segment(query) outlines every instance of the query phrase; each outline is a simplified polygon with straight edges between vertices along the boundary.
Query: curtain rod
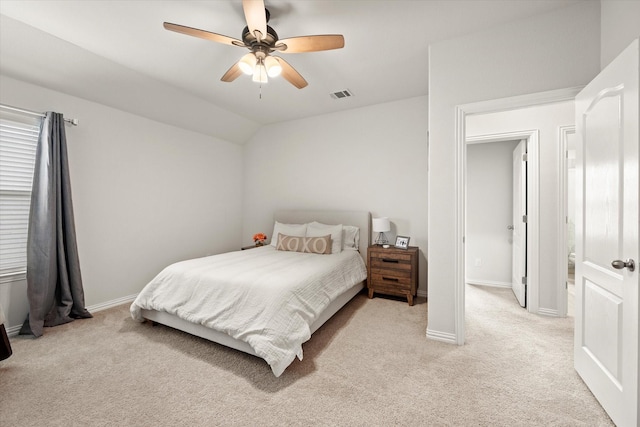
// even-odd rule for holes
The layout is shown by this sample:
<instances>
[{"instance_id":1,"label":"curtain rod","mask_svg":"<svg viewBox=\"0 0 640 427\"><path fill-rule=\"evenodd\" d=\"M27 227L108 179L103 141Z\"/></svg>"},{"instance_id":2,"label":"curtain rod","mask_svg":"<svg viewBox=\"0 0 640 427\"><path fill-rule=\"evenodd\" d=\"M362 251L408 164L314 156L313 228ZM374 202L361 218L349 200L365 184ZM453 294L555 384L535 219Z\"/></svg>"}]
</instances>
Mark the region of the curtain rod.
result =
<instances>
[{"instance_id":1,"label":"curtain rod","mask_svg":"<svg viewBox=\"0 0 640 427\"><path fill-rule=\"evenodd\" d=\"M7 110L25 114L41 117L45 118L45 114L15 107L3 104L0 104L0 108ZM73 119L63 118L64 121L76 127L79 123L78 119Z\"/></svg>"}]
</instances>

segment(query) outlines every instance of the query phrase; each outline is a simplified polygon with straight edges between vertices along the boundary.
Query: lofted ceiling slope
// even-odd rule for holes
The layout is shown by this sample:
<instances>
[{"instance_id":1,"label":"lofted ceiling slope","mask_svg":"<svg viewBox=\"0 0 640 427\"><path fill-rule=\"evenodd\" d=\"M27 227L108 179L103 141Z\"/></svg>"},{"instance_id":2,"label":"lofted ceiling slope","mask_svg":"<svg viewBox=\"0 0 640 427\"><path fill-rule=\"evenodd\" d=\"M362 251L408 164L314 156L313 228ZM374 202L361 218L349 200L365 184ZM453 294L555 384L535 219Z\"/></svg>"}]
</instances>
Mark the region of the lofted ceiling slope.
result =
<instances>
[{"instance_id":1,"label":"lofted ceiling slope","mask_svg":"<svg viewBox=\"0 0 640 427\"><path fill-rule=\"evenodd\" d=\"M581 0L414 0L410 1L350 0L303 1L293 0L265 0L271 15L270 24L281 38L330 33L345 35L345 48L338 50L286 55L286 60L303 75L310 85L298 90L280 77L260 86L244 75L230 84L219 81L224 72L247 51L242 48L220 44L163 30L162 23L167 21L239 38L245 25L241 0L194 1L139 0L135 1L71 0L1 0L0 5L0 73L18 79L239 144L245 143L263 125L413 97L426 95L428 84L428 47L431 43L476 32L504 23L549 12ZM340 100L332 99L329 93L349 89L355 96Z\"/></svg>"}]
</instances>

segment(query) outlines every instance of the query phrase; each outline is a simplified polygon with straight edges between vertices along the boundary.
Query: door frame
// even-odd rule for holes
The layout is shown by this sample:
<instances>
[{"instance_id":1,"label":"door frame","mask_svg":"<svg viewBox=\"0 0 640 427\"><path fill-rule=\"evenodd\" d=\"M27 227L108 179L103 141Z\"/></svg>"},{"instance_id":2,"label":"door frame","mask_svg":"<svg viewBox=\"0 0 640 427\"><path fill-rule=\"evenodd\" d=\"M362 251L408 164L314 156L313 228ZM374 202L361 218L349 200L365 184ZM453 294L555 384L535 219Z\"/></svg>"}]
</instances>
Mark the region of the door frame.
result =
<instances>
[{"instance_id":1,"label":"door frame","mask_svg":"<svg viewBox=\"0 0 640 427\"><path fill-rule=\"evenodd\" d=\"M558 310L557 313L558 317L566 317L568 308L568 291L567 287L568 277L566 253L566 249L568 236L567 232L568 204L568 160L567 156L568 146L568 136L576 133L576 124L567 126L560 126L558 130L559 150L558 156L560 160L558 173L560 180L557 205L559 210L557 235L558 237L558 244L557 249L558 259L557 282L566 286L558 286L557 301Z\"/></svg>"},{"instance_id":2,"label":"door frame","mask_svg":"<svg viewBox=\"0 0 640 427\"><path fill-rule=\"evenodd\" d=\"M539 199L538 176L540 167L539 144L539 129L533 129L472 136L466 137L466 145L485 143L495 143L519 140L525 140L527 145L527 236L538 235L539 225L539 217L538 213ZM537 308L539 279L537 275L539 262L538 239L533 242L529 236L525 241L526 251L527 274L526 309L530 312L534 300ZM466 149L465 151L465 191L466 193ZM466 205L465 207L465 225L466 223ZM536 274L529 274L533 270Z\"/></svg>"},{"instance_id":3,"label":"door frame","mask_svg":"<svg viewBox=\"0 0 640 427\"><path fill-rule=\"evenodd\" d=\"M515 109L573 100L582 87L574 87L518 96L458 105L455 108L455 209L454 248L455 258L454 283L454 298L455 340L458 345L463 345L465 340L465 222L466 216L465 212L466 152L466 131L465 124L467 115L505 111ZM538 264L529 271L533 274L538 275ZM537 294L530 307L532 312L533 304L538 308ZM533 247L529 246L530 252L534 252ZM534 181L538 184L538 174ZM538 251L536 246L535 251L537 257ZM536 234L536 243L539 238Z\"/></svg>"}]
</instances>

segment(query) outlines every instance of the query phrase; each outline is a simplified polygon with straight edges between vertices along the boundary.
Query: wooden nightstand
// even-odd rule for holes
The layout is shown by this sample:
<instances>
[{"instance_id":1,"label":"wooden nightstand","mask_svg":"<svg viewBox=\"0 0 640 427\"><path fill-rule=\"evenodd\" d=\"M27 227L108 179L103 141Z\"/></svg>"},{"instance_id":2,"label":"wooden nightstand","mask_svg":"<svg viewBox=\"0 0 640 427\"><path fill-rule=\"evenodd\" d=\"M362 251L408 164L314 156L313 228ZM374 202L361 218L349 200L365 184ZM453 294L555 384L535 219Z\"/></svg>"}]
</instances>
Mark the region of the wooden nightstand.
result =
<instances>
[{"instance_id":1,"label":"wooden nightstand","mask_svg":"<svg viewBox=\"0 0 640 427\"><path fill-rule=\"evenodd\" d=\"M381 246L368 246L368 263L367 267L368 273L368 279L367 283L368 291L368 297L372 299L375 292L390 295L405 296L410 306L413 306L413 298L417 291L418 279L418 255L419 251L418 247L412 246L405 250L392 247L388 248L384 248Z\"/></svg>"},{"instance_id":2,"label":"wooden nightstand","mask_svg":"<svg viewBox=\"0 0 640 427\"><path fill-rule=\"evenodd\" d=\"M253 249L261 246L251 245L249 246L247 246L241 247L241 250L244 250Z\"/></svg>"}]
</instances>

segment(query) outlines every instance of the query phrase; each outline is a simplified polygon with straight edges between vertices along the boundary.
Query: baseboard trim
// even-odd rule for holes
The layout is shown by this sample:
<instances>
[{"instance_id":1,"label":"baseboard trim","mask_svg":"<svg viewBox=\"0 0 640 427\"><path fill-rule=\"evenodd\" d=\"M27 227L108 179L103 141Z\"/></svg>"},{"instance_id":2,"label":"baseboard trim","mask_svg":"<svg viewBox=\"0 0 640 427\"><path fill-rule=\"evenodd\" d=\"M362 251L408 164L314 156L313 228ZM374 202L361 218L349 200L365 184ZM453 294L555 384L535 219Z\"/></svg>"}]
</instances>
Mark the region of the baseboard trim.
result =
<instances>
[{"instance_id":1,"label":"baseboard trim","mask_svg":"<svg viewBox=\"0 0 640 427\"><path fill-rule=\"evenodd\" d=\"M85 307L90 312L97 312L105 310L116 306L134 301L138 294L134 294L127 296L123 297L102 303L97 304ZM7 334L9 337L18 336L19 332L23 325L17 325L6 328Z\"/></svg>"},{"instance_id":2,"label":"baseboard trim","mask_svg":"<svg viewBox=\"0 0 640 427\"><path fill-rule=\"evenodd\" d=\"M505 288L511 288L513 284L506 282L494 281L484 280L466 279L465 282L466 284L475 285L487 286Z\"/></svg>"},{"instance_id":3,"label":"baseboard trim","mask_svg":"<svg viewBox=\"0 0 640 427\"><path fill-rule=\"evenodd\" d=\"M439 331L435 331L428 328L427 327L426 336L429 340L430 339L447 343L452 344L457 344L456 335L452 333L448 333Z\"/></svg>"},{"instance_id":4,"label":"baseboard trim","mask_svg":"<svg viewBox=\"0 0 640 427\"><path fill-rule=\"evenodd\" d=\"M559 316L558 310L549 309L543 308L539 308L538 313L538 314L546 316L556 317L560 317Z\"/></svg>"},{"instance_id":5,"label":"baseboard trim","mask_svg":"<svg viewBox=\"0 0 640 427\"><path fill-rule=\"evenodd\" d=\"M117 299L94 305L86 307L89 312L97 312L105 310L122 304L134 301L138 294L138 293L123 297Z\"/></svg>"}]
</instances>

